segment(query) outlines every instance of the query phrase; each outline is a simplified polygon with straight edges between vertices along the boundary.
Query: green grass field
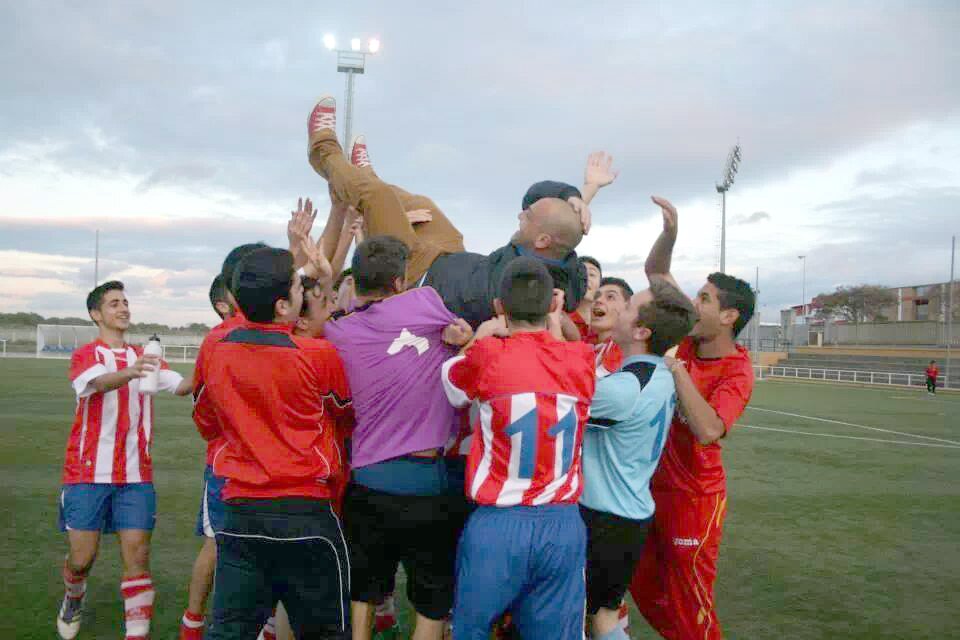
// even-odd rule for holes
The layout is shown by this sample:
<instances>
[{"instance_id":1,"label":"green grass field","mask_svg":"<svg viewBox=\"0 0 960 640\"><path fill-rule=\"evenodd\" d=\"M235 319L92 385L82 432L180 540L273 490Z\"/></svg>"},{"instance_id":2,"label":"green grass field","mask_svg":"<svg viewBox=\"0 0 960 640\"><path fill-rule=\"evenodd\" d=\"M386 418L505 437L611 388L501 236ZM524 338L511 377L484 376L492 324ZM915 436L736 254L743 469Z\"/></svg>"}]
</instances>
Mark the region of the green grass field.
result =
<instances>
[{"instance_id":1,"label":"green grass field","mask_svg":"<svg viewBox=\"0 0 960 640\"><path fill-rule=\"evenodd\" d=\"M820 639L824 638L903 639L960 637L960 623L952 616L960 598L960 395L931 398L916 390L864 388L766 380L757 384L752 405L725 446L730 497L718 579L718 610L727 637L738 639ZM3 570L1 638L53 638L62 585L59 572L66 541L56 528L57 502L64 449L75 403L66 379L66 360L0 359L0 508L4 514L0 542L0 566ZM159 510L151 560L157 595L153 639L175 639L177 626L186 598L186 585L199 543L193 532L200 491L204 447L191 423L189 401L168 396L159 399L153 450ZM119 550L114 539L106 538L91 578L82 638L122 638ZM634 612L631 635L636 639L656 636Z\"/></svg>"}]
</instances>

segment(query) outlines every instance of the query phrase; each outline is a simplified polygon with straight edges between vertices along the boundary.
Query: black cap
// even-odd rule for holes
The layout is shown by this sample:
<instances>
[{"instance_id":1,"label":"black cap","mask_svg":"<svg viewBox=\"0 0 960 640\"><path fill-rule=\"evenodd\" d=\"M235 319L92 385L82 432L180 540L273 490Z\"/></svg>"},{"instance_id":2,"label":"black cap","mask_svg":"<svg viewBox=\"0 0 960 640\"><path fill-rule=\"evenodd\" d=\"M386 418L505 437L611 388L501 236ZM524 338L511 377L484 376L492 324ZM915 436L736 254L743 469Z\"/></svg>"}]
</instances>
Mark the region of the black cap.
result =
<instances>
[{"instance_id":1,"label":"black cap","mask_svg":"<svg viewBox=\"0 0 960 640\"><path fill-rule=\"evenodd\" d=\"M534 184L528 189L522 200L522 209L527 210L537 201L544 198L557 198L565 201L571 197L582 197L581 192L574 186L565 183L554 181L542 181Z\"/></svg>"}]
</instances>

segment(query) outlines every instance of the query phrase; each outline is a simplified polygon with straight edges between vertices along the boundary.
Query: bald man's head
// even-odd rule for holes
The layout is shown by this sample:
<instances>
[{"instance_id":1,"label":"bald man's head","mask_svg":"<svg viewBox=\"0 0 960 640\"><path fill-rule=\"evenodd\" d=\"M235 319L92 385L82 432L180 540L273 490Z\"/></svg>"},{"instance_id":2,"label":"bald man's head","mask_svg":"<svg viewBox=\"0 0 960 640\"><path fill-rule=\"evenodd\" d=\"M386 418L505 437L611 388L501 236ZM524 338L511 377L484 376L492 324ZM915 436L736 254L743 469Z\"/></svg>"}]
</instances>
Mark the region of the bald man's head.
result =
<instances>
[{"instance_id":1,"label":"bald man's head","mask_svg":"<svg viewBox=\"0 0 960 640\"><path fill-rule=\"evenodd\" d=\"M542 198L533 203L529 208L519 214L520 227L511 240L516 244L550 258L561 260L577 247L582 238L582 229L580 217L567 201L556 198Z\"/></svg>"}]
</instances>

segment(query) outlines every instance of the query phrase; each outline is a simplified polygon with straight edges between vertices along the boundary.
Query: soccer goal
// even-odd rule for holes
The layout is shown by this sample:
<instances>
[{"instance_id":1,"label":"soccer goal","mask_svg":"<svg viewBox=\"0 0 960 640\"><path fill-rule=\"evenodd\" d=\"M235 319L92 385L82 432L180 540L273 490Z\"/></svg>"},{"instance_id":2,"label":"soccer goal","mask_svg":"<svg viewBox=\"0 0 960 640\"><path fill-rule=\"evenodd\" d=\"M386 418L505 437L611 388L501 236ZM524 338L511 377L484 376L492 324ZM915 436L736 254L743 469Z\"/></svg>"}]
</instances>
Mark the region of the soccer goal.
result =
<instances>
[{"instance_id":1,"label":"soccer goal","mask_svg":"<svg viewBox=\"0 0 960 640\"><path fill-rule=\"evenodd\" d=\"M98 328L93 325L60 325L38 324L36 336L36 358L70 358L75 349L96 339L98 335Z\"/></svg>"},{"instance_id":2,"label":"soccer goal","mask_svg":"<svg viewBox=\"0 0 960 640\"><path fill-rule=\"evenodd\" d=\"M764 369L767 368L762 365L753 364L754 376L755 380L762 380L766 377Z\"/></svg>"}]
</instances>

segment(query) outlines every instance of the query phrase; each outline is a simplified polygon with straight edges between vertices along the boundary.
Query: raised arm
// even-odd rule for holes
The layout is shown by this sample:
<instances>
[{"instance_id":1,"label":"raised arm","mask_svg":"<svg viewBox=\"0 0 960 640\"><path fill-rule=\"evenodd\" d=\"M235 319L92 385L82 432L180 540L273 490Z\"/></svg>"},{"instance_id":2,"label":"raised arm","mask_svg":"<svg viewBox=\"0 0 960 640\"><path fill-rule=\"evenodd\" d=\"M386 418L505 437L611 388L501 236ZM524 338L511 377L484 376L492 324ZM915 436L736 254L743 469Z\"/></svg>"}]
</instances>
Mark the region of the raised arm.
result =
<instances>
[{"instance_id":1,"label":"raised arm","mask_svg":"<svg viewBox=\"0 0 960 640\"><path fill-rule=\"evenodd\" d=\"M592 152L588 157L584 175L584 184L581 191L583 203L589 204L600 189L612 183L620 172L612 168L613 157L602 151Z\"/></svg>"},{"instance_id":2,"label":"raised arm","mask_svg":"<svg viewBox=\"0 0 960 640\"><path fill-rule=\"evenodd\" d=\"M363 219L352 206L347 208L341 230L337 240L336 249L331 259L330 259L333 277L335 280L343 270L346 257L351 245L355 240L358 245L363 241L363 233L362 229Z\"/></svg>"},{"instance_id":3,"label":"raised arm","mask_svg":"<svg viewBox=\"0 0 960 640\"><path fill-rule=\"evenodd\" d=\"M678 285L670 272L672 259L672 254L678 231L678 217L676 209L669 201L662 197L652 196L652 201L661 208L663 219L663 229L650 251L645 263L645 273L651 281L655 278L664 279L679 289Z\"/></svg>"}]
</instances>

